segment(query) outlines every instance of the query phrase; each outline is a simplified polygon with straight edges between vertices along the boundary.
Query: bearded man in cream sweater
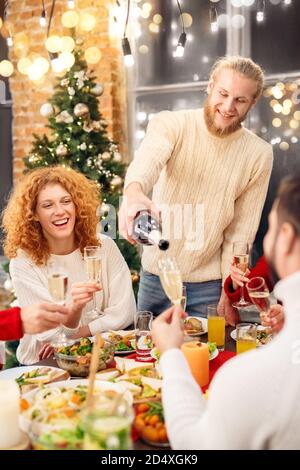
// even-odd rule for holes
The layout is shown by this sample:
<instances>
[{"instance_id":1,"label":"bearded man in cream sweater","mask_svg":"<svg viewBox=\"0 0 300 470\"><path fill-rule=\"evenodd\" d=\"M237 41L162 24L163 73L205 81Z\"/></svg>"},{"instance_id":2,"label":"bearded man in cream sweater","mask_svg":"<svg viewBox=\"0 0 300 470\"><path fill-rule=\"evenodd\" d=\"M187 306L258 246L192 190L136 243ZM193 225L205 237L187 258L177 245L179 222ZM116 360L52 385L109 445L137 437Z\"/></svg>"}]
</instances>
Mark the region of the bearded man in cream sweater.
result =
<instances>
[{"instance_id":1,"label":"bearded man in cream sweater","mask_svg":"<svg viewBox=\"0 0 300 470\"><path fill-rule=\"evenodd\" d=\"M264 78L261 68L250 59L239 57L220 58L212 68L208 89L208 96L203 109L159 113L150 122L144 139L128 169L125 181L124 197L119 214L119 228L123 236L133 244L132 226L135 215L142 209L146 209L162 219L163 237L170 239L169 255L175 258L179 266L183 281L187 288L187 311L190 315L205 316L207 304L219 303L219 311L224 313L226 298L222 290L222 283L228 274L233 255L233 243L237 241L252 243L258 227L271 173L273 157L271 145L243 127L242 122L261 96ZM151 310L157 315L170 305L159 281L158 261L160 254L156 246L146 246L143 251L141 280L138 297L138 310ZM147 196L153 189L152 200Z\"/></svg>"}]
</instances>

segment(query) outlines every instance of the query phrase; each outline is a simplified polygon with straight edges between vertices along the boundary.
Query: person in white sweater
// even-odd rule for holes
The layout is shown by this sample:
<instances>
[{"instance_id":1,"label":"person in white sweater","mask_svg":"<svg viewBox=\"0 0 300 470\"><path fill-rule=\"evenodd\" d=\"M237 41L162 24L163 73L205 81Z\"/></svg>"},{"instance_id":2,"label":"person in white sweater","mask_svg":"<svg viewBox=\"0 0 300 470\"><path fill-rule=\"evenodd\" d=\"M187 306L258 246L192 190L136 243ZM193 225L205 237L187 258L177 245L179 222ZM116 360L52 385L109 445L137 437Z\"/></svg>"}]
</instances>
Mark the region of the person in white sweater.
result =
<instances>
[{"instance_id":1,"label":"person in white sweater","mask_svg":"<svg viewBox=\"0 0 300 470\"><path fill-rule=\"evenodd\" d=\"M161 210L163 237L171 239L168 254L175 258L179 266L183 280L187 287L187 312L191 315L205 315L206 305L220 301L220 309L224 309L225 295L220 299L222 283L228 275L233 256L233 241L252 242L257 230L268 186L272 165L272 146L243 127L242 123L261 95L263 88L263 73L260 67L249 59L238 57L228 57L217 61L212 70L208 87L208 96L203 109L158 113L149 123L146 135L127 171L123 201L119 214L119 225L121 234L133 244L132 225L135 214L143 208L153 212L158 218ZM138 308L160 314L170 303L159 282L158 260L161 254L155 246L145 246L143 250L141 279L138 297ZM152 200L147 196L153 188Z\"/></svg>"},{"instance_id":2,"label":"person in white sweater","mask_svg":"<svg viewBox=\"0 0 300 470\"><path fill-rule=\"evenodd\" d=\"M164 313L154 321L152 334L155 343L161 352L161 366L163 377L162 396L168 435L173 449L248 449L252 450L275 449L300 449L300 411L299 402L300 380L300 298L299 294L300 274L300 174L283 182L277 199L269 216L269 229L264 241L264 251L273 272L281 279L275 286L274 293L283 303L286 316L285 323L280 333L266 346L240 355L224 364L214 377L209 387L208 401L204 399L201 390L193 379L183 354L179 349L183 339L180 320L182 312L173 308Z\"/></svg>"},{"instance_id":3,"label":"person in white sweater","mask_svg":"<svg viewBox=\"0 0 300 470\"><path fill-rule=\"evenodd\" d=\"M51 302L51 296L48 289L47 266L50 261L68 273L68 286L66 301L70 314L63 328L67 337L75 338L94 335L99 331L124 328L132 323L136 309L129 268L114 241L103 235L98 239L96 233L98 218L96 212L99 205L99 190L96 184L74 170L56 166L35 170L26 175L16 187L4 212L3 223L5 235L4 247L6 255L10 258L10 273L19 305L23 307L39 302ZM23 364L31 364L51 354L49 343L54 342L59 330L58 328L34 335L24 335L17 350L17 358ZM99 246L101 254L101 279L99 284L89 283L82 258L84 246ZM96 303L101 316L95 317L90 315L93 294L96 294Z\"/></svg>"}]
</instances>

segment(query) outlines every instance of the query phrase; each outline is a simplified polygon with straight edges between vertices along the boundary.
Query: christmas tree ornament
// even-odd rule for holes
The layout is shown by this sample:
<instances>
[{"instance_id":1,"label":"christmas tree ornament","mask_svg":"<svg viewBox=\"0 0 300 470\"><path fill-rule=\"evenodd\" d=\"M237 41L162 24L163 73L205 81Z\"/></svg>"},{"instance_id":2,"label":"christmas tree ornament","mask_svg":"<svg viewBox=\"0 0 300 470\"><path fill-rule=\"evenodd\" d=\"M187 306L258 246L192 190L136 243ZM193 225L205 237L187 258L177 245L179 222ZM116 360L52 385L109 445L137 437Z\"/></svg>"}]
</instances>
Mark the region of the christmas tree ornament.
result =
<instances>
[{"instance_id":1,"label":"christmas tree ornament","mask_svg":"<svg viewBox=\"0 0 300 470\"><path fill-rule=\"evenodd\" d=\"M88 115L89 113L89 109L87 105L83 103L80 103L76 104L73 111L76 117L83 117Z\"/></svg>"},{"instance_id":2,"label":"christmas tree ornament","mask_svg":"<svg viewBox=\"0 0 300 470\"><path fill-rule=\"evenodd\" d=\"M139 272L133 271L131 275L132 282L135 283L139 282L140 278L139 274L137 273Z\"/></svg>"},{"instance_id":3,"label":"christmas tree ornament","mask_svg":"<svg viewBox=\"0 0 300 470\"><path fill-rule=\"evenodd\" d=\"M65 110L56 116L55 121L58 123L64 123L69 124L73 122L73 118L69 113L69 112Z\"/></svg>"},{"instance_id":4,"label":"christmas tree ornament","mask_svg":"<svg viewBox=\"0 0 300 470\"><path fill-rule=\"evenodd\" d=\"M88 133L92 131L93 129L92 125L88 122L85 122L83 126L83 130L86 132L88 132Z\"/></svg>"},{"instance_id":5,"label":"christmas tree ornament","mask_svg":"<svg viewBox=\"0 0 300 470\"><path fill-rule=\"evenodd\" d=\"M80 150L85 151L87 148L87 146L85 142L84 142L79 146Z\"/></svg>"},{"instance_id":6,"label":"christmas tree ornament","mask_svg":"<svg viewBox=\"0 0 300 470\"><path fill-rule=\"evenodd\" d=\"M111 181L110 184L111 187L117 187L121 186L123 182L122 178L118 176L114 176Z\"/></svg>"},{"instance_id":7,"label":"christmas tree ornament","mask_svg":"<svg viewBox=\"0 0 300 470\"><path fill-rule=\"evenodd\" d=\"M65 78L63 79L62 79L60 83L62 87L64 87L68 86L69 82L70 81L66 78Z\"/></svg>"},{"instance_id":8,"label":"christmas tree ornament","mask_svg":"<svg viewBox=\"0 0 300 470\"><path fill-rule=\"evenodd\" d=\"M102 160L105 161L109 161L111 158L111 154L108 152L104 152L102 155Z\"/></svg>"},{"instance_id":9,"label":"christmas tree ornament","mask_svg":"<svg viewBox=\"0 0 300 470\"><path fill-rule=\"evenodd\" d=\"M102 129L101 122L99 121L92 121L91 125L93 130L97 132L98 132Z\"/></svg>"},{"instance_id":10,"label":"christmas tree ornament","mask_svg":"<svg viewBox=\"0 0 300 470\"><path fill-rule=\"evenodd\" d=\"M103 94L104 90L104 89L103 85L99 84L97 84L92 88L91 87L90 91L93 95L97 96L101 96Z\"/></svg>"},{"instance_id":11,"label":"christmas tree ornament","mask_svg":"<svg viewBox=\"0 0 300 470\"><path fill-rule=\"evenodd\" d=\"M34 155L30 155L28 159L30 163L37 163L35 162L39 161L39 157L38 156L33 154Z\"/></svg>"},{"instance_id":12,"label":"christmas tree ornament","mask_svg":"<svg viewBox=\"0 0 300 470\"><path fill-rule=\"evenodd\" d=\"M93 162L92 158L90 157L89 157L86 162L87 166L90 167L92 166Z\"/></svg>"},{"instance_id":13,"label":"christmas tree ornament","mask_svg":"<svg viewBox=\"0 0 300 470\"><path fill-rule=\"evenodd\" d=\"M113 161L117 162L121 162L122 161L122 157L120 153L118 152L114 152L113 157Z\"/></svg>"},{"instance_id":14,"label":"christmas tree ornament","mask_svg":"<svg viewBox=\"0 0 300 470\"><path fill-rule=\"evenodd\" d=\"M68 87L68 92L70 96L74 96L75 94L75 89L72 87Z\"/></svg>"},{"instance_id":15,"label":"christmas tree ornament","mask_svg":"<svg viewBox=\"0 0 300 470\"><path fill-rule=\"evenodd\" d=\"M48 117L54 114L54 110L53 106L49 103L45 103L41 106L40 110L40 114L44 117Z\"/></svg>"},{"instance_id":16,"label":"christmas tree ornament","mask_svg":"<svg viewBox=\"0 0 300 470\"><path fill-rule=\"evenodd\" d=\"M63 157L67 155L68 153L68 148L63 144L59 144L57 148L56 149L56 155L60 157Z\"/></svg>"}]
</instances>

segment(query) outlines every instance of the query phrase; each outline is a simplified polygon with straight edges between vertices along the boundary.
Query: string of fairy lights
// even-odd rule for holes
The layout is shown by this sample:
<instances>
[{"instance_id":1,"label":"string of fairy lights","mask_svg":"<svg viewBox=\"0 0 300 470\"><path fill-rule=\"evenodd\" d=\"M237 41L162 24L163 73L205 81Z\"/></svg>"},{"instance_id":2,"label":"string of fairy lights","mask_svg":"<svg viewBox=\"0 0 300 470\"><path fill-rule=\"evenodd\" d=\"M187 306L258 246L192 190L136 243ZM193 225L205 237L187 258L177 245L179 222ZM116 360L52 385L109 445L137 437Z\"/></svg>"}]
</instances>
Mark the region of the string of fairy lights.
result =
<instances>
[{"instance_id":1,"label":"string of fairy lights","mask_svg":"<svg viewBox=\"0 0 300 470\"><path fill-rule=\"evenodd\" d=\"M52 72L56 75L63 75L75 62L74 50L78 45L84 49L84 57L88 64L95 65L101 60L102 55L101 51L97 45L90 45L92 41L97 41L97 37L90 35L97 27L98 18L96 7L80 9L76 0L65 0L65 10L61 15L61 25L68 31L63 35L51 34L51 22L54 17L56 0L52 0L51 7L46 9L44 0L40 0L40 14L36 19L45 35L45 51L39 55L31 51L30 39L26 32L20 32L14 33L14 25L5 18L0 18L0 33L5 38L7 45L12 51L13 62L7 59L0 61L0 76L9 77L16 71L25 76L37 85L43 82L48 73ZM165 20L162 15L149 0L115 0L110 9L109 30L110 35L116 42L120 41L124 57L124 63L126 67L132 67L134 63L130 40L142 37L147 26L151 34L159 34L164 26ZM268 19L268 9L271 5L289 8L295 0L229 0L233 9L231 17L224 9L224 0L206 0L210 33L214 35L218 33L219 29L227 28L230 21L233 28L244 28L246 20L242 13L247 7L254 12L257 23L261 24ZM294 87L294 91L300 87L300 83L280 83L266 89L265 95L269 100L275 116L271 123L274 128L287 128L289 132L298 130L300 126L300 112L294 106L289 87ZM185 51L193 37L189 31L194 21L192 14L182 9L184 0L169 0L178 11L177 20L173 20L171 26L174 36L172 42L174 48L171 52L175 60L180 60L184 57ZM134 52L144 54L149 53L149 46L142 41ZM295 144L295 136L291 136L291 142ZM85 49L84 45L86 38L89 45ZM272 144L283 144L278 140Z\"/></svg>"}]
</instances>

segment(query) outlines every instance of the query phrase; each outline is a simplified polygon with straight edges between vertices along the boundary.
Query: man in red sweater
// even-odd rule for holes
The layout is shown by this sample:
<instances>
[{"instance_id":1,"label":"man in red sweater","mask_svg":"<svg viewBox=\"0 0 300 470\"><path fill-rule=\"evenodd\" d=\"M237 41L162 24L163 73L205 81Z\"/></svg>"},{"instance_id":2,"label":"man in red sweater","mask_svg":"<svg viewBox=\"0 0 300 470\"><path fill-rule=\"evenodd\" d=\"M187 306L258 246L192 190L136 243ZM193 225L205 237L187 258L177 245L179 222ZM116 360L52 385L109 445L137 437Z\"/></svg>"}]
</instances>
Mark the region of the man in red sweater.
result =
<instances>
[{"instance_id":1,"label":"man in red sweater","mask_svg":"<svg viewBox=\"0 0 300 470\"><path fill-rule=\"evenodd\" d=\"M16 307L2 311L0 311L0 340L6 341L11 340L18 340L25 334L36 334L56 327L60 324L64 324L67 319L68 309L60 305L44 303L42 304L38 304L22 308Z\"/></svg>"}]
</instances>

